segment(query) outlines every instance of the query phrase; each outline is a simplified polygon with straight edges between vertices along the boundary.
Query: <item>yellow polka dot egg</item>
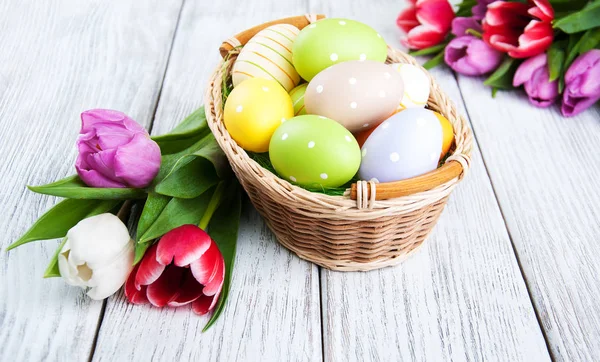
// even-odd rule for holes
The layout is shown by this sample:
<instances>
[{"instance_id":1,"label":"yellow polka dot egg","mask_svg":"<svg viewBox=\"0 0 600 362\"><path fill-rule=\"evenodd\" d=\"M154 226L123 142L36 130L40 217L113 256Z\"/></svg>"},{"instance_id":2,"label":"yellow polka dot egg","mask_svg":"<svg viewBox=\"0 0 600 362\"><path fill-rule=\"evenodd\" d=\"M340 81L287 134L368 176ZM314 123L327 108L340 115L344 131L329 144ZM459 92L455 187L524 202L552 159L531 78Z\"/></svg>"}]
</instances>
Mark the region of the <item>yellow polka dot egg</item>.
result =
<instances>
[{"instance_id":1,"label":"yellow polka dot egg","mask_svg":"<svg viewBox=\"0 0 600 362\"><path fill-rule=\"evenodd\" d=\"M292 59L292 47L295 39L299 32L299 29L290 24L278 24L266 28L256 34L242 49L234 64L232 71L232 80L234 87L246 80L255 77L273 80L279 83L286 91L290 92L300 81L300 77L293 66Z\"/></svg>"},{"instance_id":2,"label":"yellow polka dot egg","mask_svg":"<svg viewBox=\"0 0 600 362\"><path fill-rule=\"evenodd\" d=\"M287 119L293 117L294 113L292 101L285 89L277 81L258 78L251 78L242 82L232 90L226 101L224 109L224 123L231 137L245 150L260 153L268 151L271 137L277 128Z\"/></svg>"}]
</instances>

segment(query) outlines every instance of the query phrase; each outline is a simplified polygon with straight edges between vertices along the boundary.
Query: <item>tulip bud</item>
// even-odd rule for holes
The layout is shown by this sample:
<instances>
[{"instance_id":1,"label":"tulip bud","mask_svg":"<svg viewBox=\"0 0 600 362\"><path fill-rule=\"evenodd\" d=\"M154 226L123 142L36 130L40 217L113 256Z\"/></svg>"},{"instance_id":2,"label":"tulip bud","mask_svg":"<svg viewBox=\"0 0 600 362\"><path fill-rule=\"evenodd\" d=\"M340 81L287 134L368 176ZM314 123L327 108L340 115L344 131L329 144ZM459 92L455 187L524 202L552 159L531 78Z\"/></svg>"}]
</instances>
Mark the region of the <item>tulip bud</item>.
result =
<instances>
[{"instance_id":1,"label":"tulip bud","mask_svg":"<svg viewBox=\"0 0 600 362\"><path fill-rule=\"evenodd\" d=\"M524 84L525 90L529 97L530 103L538 107L547 107L553 104L559 96L557 81L549 82L549 72L547 64L547 55L542 53L523 62L518 68L513 79L513 86L517 87Z\"/></svg>"},{"instance_id":2,"label":"tulip bud","mask_svg":"<svg viewBox=\"0 0 600 362\"><path fill-rule=\"evenodd\" d=\"M87 218L81 221L68 231L66 242L58 256L58 262L60 274L68 284L85 288L90 288L86 294L91 298L97 300L101 300L115 293L125 282L133 267L134 251L134 242L130 237L127 228L119 218L112 214L106 213Z\"/></svg>"},{"instance_id":3,"label":"tulip bud","mask_svg":"<svg viewBox=\"0 0 600 362\"><path fill-rule=\"evenodd\" d=\"M89 187L126 187L143 188L150 184L159 171L161 159L160 147L150 137L147 131L133 120L121 112L110 110L97 109L85 111L81 114L82 126L77 144L79 152L75 167L79 176Z\"/></svg>"},{"instance_id":4,"label":"tulip bud","mask_svg":"<svg viewBox=\"0 0 600 362\"><path fill-rule=\"evenodd\" d=\"M577 115L588 108L595 103L600 100L600 50L594 49L581 55L574 61L565 74L565 90L563 94L563 103L561 109L562 114L567 117Z\"/></svg>"},{"instance_id":5,"label":"tulip bud","mask_svg":"<svg viewBox=\"0 0 600 362\"><path fill-rule=\"evenodd\" d=\"M409 48L414 49L424 49L438 44L444 40L450 30L452 20L455 16L452 6L447 0L411 0L409 6L402 11L398 16L396 22L398 27L408 34L406 38L402 40L403 44Z\"/></svg>"},{"instance_id":6,"label":"tulip bud","mask_svg":"<svg viewBox=\"0 0 600 362\"><path fill-rule=\"evenodd\" d=\"M474 36L467 35L454 38L446 47L444 57L445 62L454 70L459 73L472 76L482 75L490 72L497 68L502 61L503 54L490 47L482 40Z\"/></svg>"}]
</instances>

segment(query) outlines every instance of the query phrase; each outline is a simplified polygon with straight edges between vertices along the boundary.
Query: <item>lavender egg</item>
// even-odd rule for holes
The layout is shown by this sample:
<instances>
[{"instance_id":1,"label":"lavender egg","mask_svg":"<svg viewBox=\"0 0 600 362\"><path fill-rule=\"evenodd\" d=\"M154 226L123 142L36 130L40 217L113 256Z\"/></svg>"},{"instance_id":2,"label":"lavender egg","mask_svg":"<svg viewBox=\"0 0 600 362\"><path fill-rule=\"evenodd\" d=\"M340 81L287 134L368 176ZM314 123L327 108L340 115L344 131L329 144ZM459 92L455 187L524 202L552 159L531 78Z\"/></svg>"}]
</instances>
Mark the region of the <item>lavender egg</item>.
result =
<instances>
[{"instance_id":1,"label":"lavender egg","mask_svg":"<svg viewBox=\"0 0 600 362\"><path fill-rule=\"evenodd\" d=\"M416 108L410 108L392 116L379 125L368 138L361 149L362 160L359 172L360 178L364 180L376 179L380 182L392 182L406 179L427 173L437 168L442 146L443 133L439 120L431 110Z\"/></svg>"}]
</instances>

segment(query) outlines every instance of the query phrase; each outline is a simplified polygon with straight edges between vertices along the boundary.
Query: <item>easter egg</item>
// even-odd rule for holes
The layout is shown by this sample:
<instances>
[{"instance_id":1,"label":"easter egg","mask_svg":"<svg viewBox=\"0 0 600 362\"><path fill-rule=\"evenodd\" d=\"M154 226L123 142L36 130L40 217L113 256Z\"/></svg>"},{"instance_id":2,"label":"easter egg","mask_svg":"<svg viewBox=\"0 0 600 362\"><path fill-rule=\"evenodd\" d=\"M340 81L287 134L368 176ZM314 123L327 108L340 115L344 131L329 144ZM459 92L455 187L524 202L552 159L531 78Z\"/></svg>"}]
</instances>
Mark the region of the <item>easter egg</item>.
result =
<instances>
[{"instance_id":1,"label":"easter egg","mask_svg":"<svg viewBox=\"0 0 600 362\"><path fill-rule=\"evenodd\" d=\"M313 115L304 115L291 118L279 126L273 135L270 143L269 152L271 163L281 177L296 184L307 187L337 187L345 184L354 177L359 168L360 162L360 149L352 134L338 123L324 117Z\"/></svg>"},{"instance_id":2,"label":"easter egg","mask_svg":"<svg viewBox=\"0 0 600 362\"><path fill-rule=\"evenodd\" d=\"M259 32L253 37L249 41L242 49L236 60L232 69L232 80L235 87L245 80L256 77L276 81L288 92L300 83L300 77L293 66L292 59L292 47L295 39L300 31L294 25L284 24L278 24L266 28Z\"/></svg>"},{"instance_id":3,"label":"easter egg","mask_svg":"<svg viewBox=\"0 0 600 362\"><path fill-rule=\"evenodd\" d=\"M410 108L394 115L377 127L365 142L361 149L362 160L359 175L364 180L376 179L380 182L391 182L411 178L428 172L437 168L442 146L442 127L434 112L429 110L417 108Z\"/></svg>"},{"instance_id":4,"label":"easter egg","mask_svg":"<svg viewBox=\"0 0 600 362\"><path fill-rule=\"evenodd\" d=\"M302 29L295 40L293 46L293 63L300 76L309 82L314 76L323 70L335 64L352 60L371 60L383 63L387 56L387 45L381 36L372 28L365 24L353 20L332 18L321 20Z\"/></svg>"},{"instance_id":5,"label":"easter egg","mask_svg":"<svg viewBox=\"0 0 600 362\"><path fill-rule=\"evenodd\" d=\"M450 121L445 117L438 112L434 112L440 123L442 127L443 138L442 145L442 149L440 159L446 155L449 151L451 147L454 140L454 134L453 127Z\"/></svg>"},{"instance_id":6,"label":"easter egg","mask_svg":"<svg viewBox=\"0 0 600 362\"><path fill-rule=\"evenodd\" d=\"M412 108L424 108L427 104L430 92L430 81L426 73L418 67L412 64L397 63L389 65L400 74L403 80L404 88L404 92L402 100L399 105L399 109Z\"/></svg>"},{"instance_id":7,"label":"easter egg","mask_svg":"<svg viewBox=\"0 0 600 362\"><path fill-rule=\"evenodd\" d=\"M349 61L327 68L312 79L307 87L304 100L307 113L321 115L335 120L352 132L372 127L389 117L396 109L402 98L403 92L403 82L401 76L387 65L373 61Z\"/></svg>"},{"instance_id":8,"label":"easter egg","mask_svg":"<svg viewBox=\"0 0 600 362\"><path fill-rule=\"evenodd\" d=\"M294 109L294 116L305 115L306 113L304 98L306 89L308 85L307 82L296 87L290 92L290 96L292 100Z\"/></svg>"},{"instance_id":9,"label":"easter egg","mask_svg":"<svg viewBox=\"0 0 600 362\"><path fill-rule=\"evenodd\" d=\"M241 83L231 91L226 101L224 109L224 123L229 133L239 146L248 151L259 152L264 152L268 151L270 139L278 126L287 119L293 117L293 105L289 95L276 81L259 78L251 78Z\"/></svg>"}]
</instances>

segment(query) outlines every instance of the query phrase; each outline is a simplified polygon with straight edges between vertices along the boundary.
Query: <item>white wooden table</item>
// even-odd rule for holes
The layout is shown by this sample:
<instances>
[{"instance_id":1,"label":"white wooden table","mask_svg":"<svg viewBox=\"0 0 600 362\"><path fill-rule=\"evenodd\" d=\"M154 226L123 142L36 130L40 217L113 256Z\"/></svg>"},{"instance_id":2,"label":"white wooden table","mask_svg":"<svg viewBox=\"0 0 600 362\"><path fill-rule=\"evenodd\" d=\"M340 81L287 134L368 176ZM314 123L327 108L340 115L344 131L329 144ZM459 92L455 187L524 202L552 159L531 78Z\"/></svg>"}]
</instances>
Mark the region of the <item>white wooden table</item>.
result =
<instances>
[{"instance_id":1,"label":"white wooden table","mask_svg":"<svg viewBox=\"0 0 600 362\"><path fill-rule=\"evenodd\" d=\"M433 74L470 120L477 140L472 171L453 195L438 225L422 250L398 267L363 273L331 272L299 259L278 244L254 209L248 206L243 214L230 298L224 315L208 333L200 333L206 321L186 309L159 309L128 304L121 292L104 302L89 301L80 289L69 287L61 279L42 280L41 275L58 242L39 242L0 255L0 361L289 361L567 361L600 361L600 113L597 107L569 120L561 117L556 108L534 109L521 92L501 92L494 100L479 79L456 76L445 69L436 69ZM201 105L207 78L217 62L220 42L234 33L271 19L311 12L356 19L374 26L391 45L400 47L394 19L404 4L395 0L248 0L2 0L0 6L0 202L2 206L0 245L3 249L22 234L57 199L27 192L24 184L44 184L73 173L80 111L91 108L111 108L124 111L156 134L170 130L183 117Z\"/></svg>"}]
</instances>

